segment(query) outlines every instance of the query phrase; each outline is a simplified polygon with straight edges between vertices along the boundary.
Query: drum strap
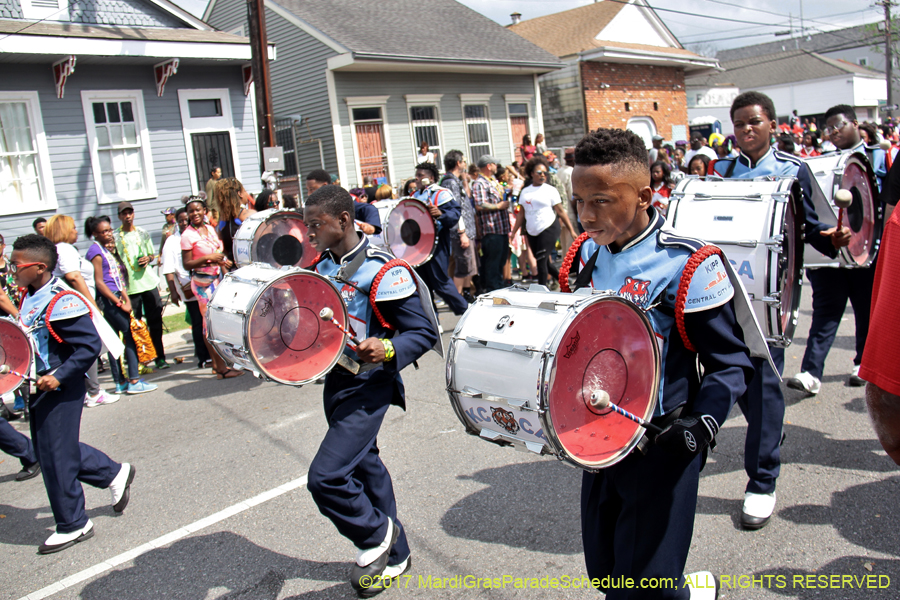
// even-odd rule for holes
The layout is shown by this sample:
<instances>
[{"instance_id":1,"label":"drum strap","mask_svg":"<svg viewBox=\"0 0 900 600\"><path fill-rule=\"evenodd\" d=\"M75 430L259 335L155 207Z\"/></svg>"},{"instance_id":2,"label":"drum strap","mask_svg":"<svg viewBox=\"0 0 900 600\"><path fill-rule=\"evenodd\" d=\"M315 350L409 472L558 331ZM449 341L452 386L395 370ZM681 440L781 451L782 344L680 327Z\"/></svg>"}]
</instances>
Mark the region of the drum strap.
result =
<instances>
[{"instance_id":1,"label":"drum strap","mask_svg":"<svg viewBox=\"0 0 900 600\"><path fill-rule=\"evenodd\" d=\"M732 178L738 159L736 157L730 163L723 177L726 179Z\"/></svg>"}]
</instances>

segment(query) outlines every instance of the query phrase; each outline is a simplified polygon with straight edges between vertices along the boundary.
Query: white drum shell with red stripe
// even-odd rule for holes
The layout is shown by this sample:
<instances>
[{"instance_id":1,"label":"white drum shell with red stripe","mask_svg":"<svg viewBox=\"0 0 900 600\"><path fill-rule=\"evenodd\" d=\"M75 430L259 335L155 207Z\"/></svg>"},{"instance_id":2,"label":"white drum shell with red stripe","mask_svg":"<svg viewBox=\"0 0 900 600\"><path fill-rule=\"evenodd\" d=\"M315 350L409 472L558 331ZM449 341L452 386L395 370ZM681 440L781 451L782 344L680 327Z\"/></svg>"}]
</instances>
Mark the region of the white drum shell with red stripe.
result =
<instances>
[{"instance_id":1,"label":"white drum shell with red stripe","mask_svg":"<svg viewBox=\"0 0 900 600\"><path fill-rule=\"evenodd\" d=\"M795 178L779 178L774 180L700 179L696 177L685 177L671 194L666 223L679 234L703 240L722 249L740 278L769 344L784 348L790 345L798 318L802 271L802 242L800 238L799 210L801 201L799 184Z\"/></svg>"}]
</instances>

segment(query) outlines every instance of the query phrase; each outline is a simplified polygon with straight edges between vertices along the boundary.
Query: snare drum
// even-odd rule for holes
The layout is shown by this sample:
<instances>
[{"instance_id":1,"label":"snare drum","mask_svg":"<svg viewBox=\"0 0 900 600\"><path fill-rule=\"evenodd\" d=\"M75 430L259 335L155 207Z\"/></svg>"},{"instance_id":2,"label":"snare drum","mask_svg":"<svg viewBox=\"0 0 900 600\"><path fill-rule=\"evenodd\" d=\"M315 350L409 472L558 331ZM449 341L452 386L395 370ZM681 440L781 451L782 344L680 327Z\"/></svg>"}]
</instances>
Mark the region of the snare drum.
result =
<instances>
[{"instance_id":1,"label":"snare drum","mask_svg":"<svg viewBox=\"0 0 900 600\"><path fill-rule=\"evenodd\" d=\"M346 307L336 288L324 276L298 268L276 269L264 264L254 263L227 274L215 291L207 310L207 328L209 341L226 361L237 368L249 370L259 377L290 385L301 385L314 381L331 370L339 359L347 340L345 334L332 324L321 320L318 315L324 307L332 308L336 319L349 329Z\"/></svg>"},{"instance_id":2,"label":"snare drum","mask_svg":"<svg viewBox=\"0 0 900 600\"><path fill-rule=\"evenodd\" d=\"M806 268L833 267L868 268L875 259L880 242L883 224L877 185L869 161L863 153L843 152L805 159L814 179L812 201L820 221L829 226L837 226L838 209L832 201L837 190L848 189L854 198L851 206L846 209L843 222L851 231L851 240L847 247L841 248L836 259L823 255L808 245L805 251L804 261Z\"/></svg>"},{"instance_id":3,"label":"snare drum","mask_svg":"<svg viewBox=\"0 0 900 600\"><path fill-rule=\"evenodd\" d=\"M722 248L741 280L752 302L758 320L766 335L767 343L777 347L788 347L791 343L798 319L803 261L803 246L801 232L802 198L799 183L794 178L781 178L774 180L701 180L695 177L687 177L681 181L671 195L667 219L667 223L681 234L707 241Z\"/></svg>"},{"instance_id":4,"label":"snare drum","mask_svg":"<svg viewBox=\"0 0 900 600\"><path fill-rule=\"evenodd\" d=\"M589 402L592 391L607 390L613 403L647 420L652 419L658 400L660 373L660 350L648 319L637 306L618 296L586 289L570 294L549 292L546 287L534 285L528 289L512 287L481 296L461 318L453 334L446 366L448 393L456 413L469 433L499 444L550 455L587 470L603 469L624 459L645 434L641 426L611 411L592 408Z\"/></svg>"},{"instance_id":5,"label":"snare drum","mask_svg":"<svg viewBox=\"0 0 900 600\"><path fill-rule=\"evenodd\" d=\"M34 358L34 352L31 340L27 334L16 322L9 318L0 318L0 365L7 365L10 370L25 374L30 374ZM23 384L24 378L13 373L0 376L0 396L16 390Z\"/></svg>"},{"instance_id":6,"label":"snare drum","mask_svg":"<svg viewBox=\"0 0 900 600\"><path fill-rule=\"evenodd\" d=\"M233 247L235 261L238 267L256 263L264 263L277 268L284 266L309 267L315 262L317 254L308 241L307 228L299 211L270 209L253 214L245 220L234 236Z\"/></svg>"},{"instance_id":7,"label":"snare drum","mask_svg":"<svg viewBox=\"0 0 900 600\"><path fill-rule=\"evenodd\" d=\"M390 211L383 228L384 241L390 253L396 257L404 260L414 267L420 266L430 260L434 254L438 240L435 223L425 203L413 198L401 198Z\"/></svg>"}]
</instances>

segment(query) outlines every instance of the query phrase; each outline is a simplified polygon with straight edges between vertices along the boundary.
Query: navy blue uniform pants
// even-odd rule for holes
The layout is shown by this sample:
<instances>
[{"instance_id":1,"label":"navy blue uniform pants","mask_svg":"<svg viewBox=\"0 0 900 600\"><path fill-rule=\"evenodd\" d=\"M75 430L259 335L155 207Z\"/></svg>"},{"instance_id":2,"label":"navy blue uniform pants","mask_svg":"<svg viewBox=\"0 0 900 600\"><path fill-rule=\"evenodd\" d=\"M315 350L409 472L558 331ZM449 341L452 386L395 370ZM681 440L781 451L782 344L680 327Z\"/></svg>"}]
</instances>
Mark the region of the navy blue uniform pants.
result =
<instances>
[{"instance_id":1,"label":"navy blue uniform pants","mask_svg":"<svg viewBox=\"0 0 900 600\"><path fill-rule=\"evenodd\" d=\"M458 291L449 276L449 262L448 257L445 253L439 252L426 263L415 269L417 273L427 285L430 290L442 297L455 315L461 315L468 309L468 304Z\"/></svg>"},{"instance_id":2,"label":"navy blue uniform pants","mask_svg":"<svg viewBox=\"0 0 900 600\"><path fill-rule=\"evenodd\" d=\"M103 489L108 487L122 467L100 451L79 441L80 427L85 391L83 378L52 392L40 393L31 397L31 433L37 458L41 465L43 479L56 524L58 533L70 533L84 527L88 520L85 510L85 504L82 482Z\"/></svg>"},{"instance_id":3,"label":"navy blue uniform pants","mask_svg":"<svg viewBox=\"0 0 900 600\"><path fill-rule=\"evenodd\" d=\"M581 499L582 537L588 577L599 580L608 600L637 599L686 599L690 597L690 590L684 587L683 572L691 543L702 457L698 455L692 458L651 444L646 455L634 451L620 463L594 474L585 471L583 477ZM619 583L623 577L634 579L637 586L642 578L667 578L670 582L668 589L622 589Z\"/></svg>"},{"instance_id":4,"label":"navy blue uniform pants","mask_svg":"<svg viewBox=\"0 0 900 600\"><path fill-rule=\"evenodd\" d=\"M388 516L400 529L400 534L390 554L388 564L399 564L409 556L410 552L405 532L396 517L396 503L390 475L380 458L376 437L393 395L393 380L383 375L377 379L386 381L365 381L333 371L326 378L324 393L326 416L329 428L309 469L307 486L321 513L332 521L340 533L361 549L373 548L381 544L388 534Z\"/></svg>"},{"instance_id":5,"label":"navy blue uniform pants","mask_svg":"<svg viewBox=\"0 0 900 600\"><path fill-rule=\"evenodd\" d=\"M785 402L778 375L783 372L784 360L784 349L769 347L772 358L778 370L777 375L766 359L752 358L754 374L745 394L737 401L748 423L745 445L744 465L749 478L746 491L761 494L767 494L775 491L776 480L780 472L780 449L785 411Z\"/></svg>"},{"instance_id":6,"label":"navy blue uniform pants","mask_svg":"<svg viewBox=\"0 0 900 600\"><path fill-rule=\"evenodd\" d=\"M807 269L807 276L810 281L813 293L812 300L813 314L801 370L821 379L823 374L825 359L832 346L840 323L849 300L853 308L855 320L856 354L854 360L855 365L860 365L868 330L875 270L875 265L864 269L845 269L833 268Z\"/></svg>"},{"instance_id":7,"label":"navy blue uniform pants","mask_svg":"<svg viewBox=\"0 0 900 600\"><path fill-rule=\"evenodd\" d=\"M31 440L15 429L4 419L0 418L0 450L18 459L23 467L33 465L37 460Z\"/></svg>"}]
</instances>

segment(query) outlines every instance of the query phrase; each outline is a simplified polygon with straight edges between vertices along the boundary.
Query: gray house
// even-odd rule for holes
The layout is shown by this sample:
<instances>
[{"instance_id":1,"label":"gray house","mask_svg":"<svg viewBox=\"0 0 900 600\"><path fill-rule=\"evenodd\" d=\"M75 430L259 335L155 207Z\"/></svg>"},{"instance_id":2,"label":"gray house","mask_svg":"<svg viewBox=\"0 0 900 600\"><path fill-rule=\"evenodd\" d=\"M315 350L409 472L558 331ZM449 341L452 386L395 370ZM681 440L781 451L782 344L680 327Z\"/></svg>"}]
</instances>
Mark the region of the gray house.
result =
<instances>
[{"instance_id":1,"label":"gray house","mask_svg":"<svg viewBox=\"0 0 900 600\"><path fill-rule=\"evenodd\" d=\"M471 161L489 152L505 163L511 162L524 134L541 132L541 101L537 76L562 66L556 57L454 0L386 0L369 2L339 0L265 0L267 39L278 46L279 58L270 68L275 111L281 121L290 116L295 121L297 157L301 174L323 167L339 177L344 187L356 187L367 174L396 186L413 174L418 145L425 140L437 157L452 149L462 150ZM240 0L211 0L203 19L221 30L242 34L246 29L246 3ZM278 138L290 150L290 143Z\"/></svg>"},{"instance_id":2,"label":"gray house","mask_svg":"<svg viewBox=\"0 0 900 600\"><path fill-rule=\"evenodd\" d=\"M240 177L251 191L260 189L260 164L249 77L250 48L247 39L217 31L166 0L0 0L0 230L8 243L31 230L32 219L57 213L71 215L80 226L87 216L105 214L115 218L117 202L128 200L135 204L137 223L158 235L162 224L161 209L179 204L182 195L203 190L211 165L221 166L225 174Z\"/></svg>"}]
</instances>

